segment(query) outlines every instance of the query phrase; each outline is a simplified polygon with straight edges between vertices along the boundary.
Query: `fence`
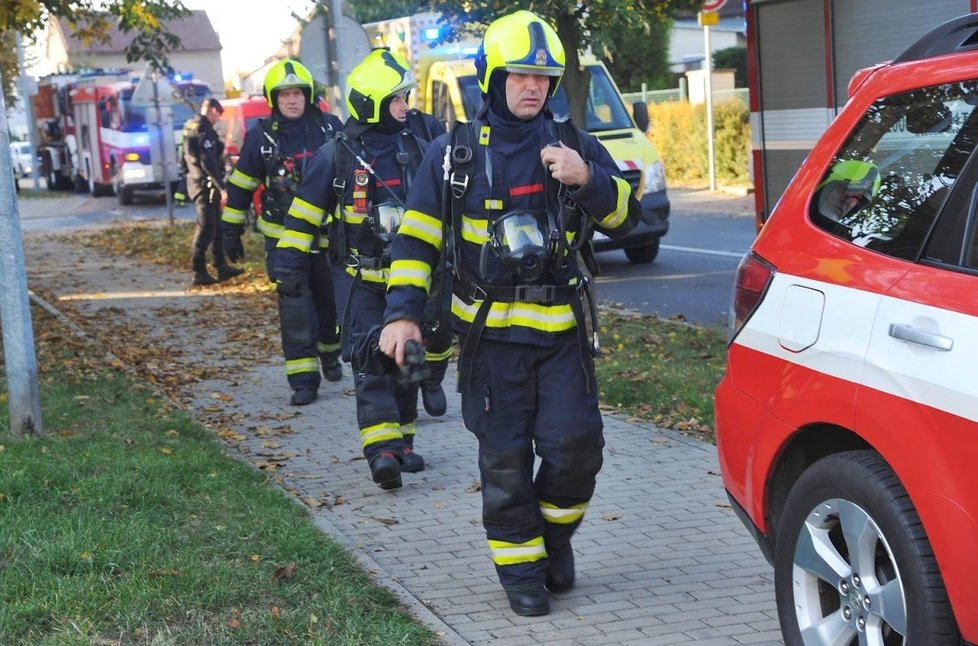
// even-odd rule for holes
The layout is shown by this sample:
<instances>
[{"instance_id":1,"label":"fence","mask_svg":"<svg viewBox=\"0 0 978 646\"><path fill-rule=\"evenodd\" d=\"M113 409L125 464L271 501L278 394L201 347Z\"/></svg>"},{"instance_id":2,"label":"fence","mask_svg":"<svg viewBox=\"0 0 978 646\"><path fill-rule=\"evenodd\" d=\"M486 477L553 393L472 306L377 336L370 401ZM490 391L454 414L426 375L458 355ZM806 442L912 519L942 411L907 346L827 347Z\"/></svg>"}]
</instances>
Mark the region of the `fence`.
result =
<instances>
[{"instance_id":1,"label":"fence","mask_svg":"<svg viewBox=\"0 0 978 646\"><path fill-rule=\"evenodd\" d=\"M671 89L647 91L632 93L623 93L624 101L629 105L635 102L656 103L685 100L686 94L684 87ZM741 100L745 106L749 106L749 91L746 87L730 90L717 90L713 92L713 102L720 102L731 99Z\"/></svg>"}]
</instances>

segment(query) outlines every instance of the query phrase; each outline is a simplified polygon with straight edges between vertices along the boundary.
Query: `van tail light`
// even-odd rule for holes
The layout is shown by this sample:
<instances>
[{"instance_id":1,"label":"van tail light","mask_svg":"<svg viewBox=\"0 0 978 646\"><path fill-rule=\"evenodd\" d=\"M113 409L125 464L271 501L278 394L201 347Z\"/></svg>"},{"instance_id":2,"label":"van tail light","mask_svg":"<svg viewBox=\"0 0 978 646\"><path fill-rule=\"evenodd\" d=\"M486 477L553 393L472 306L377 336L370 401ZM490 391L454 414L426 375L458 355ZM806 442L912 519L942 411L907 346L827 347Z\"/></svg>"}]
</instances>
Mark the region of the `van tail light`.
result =
<instances>
[{"instance_id":1,"label":"van tail light","mask_svg":"<svg viewBox=\"0 0 978 646\"><path fill-rule=\"evenodd\" d=\"M751 250L743 258L738 266L733 293L733 301L730 316L730 341L732 341L761 303L772 280L776 271L775 267Z\"/></svg>"}]
</instances>

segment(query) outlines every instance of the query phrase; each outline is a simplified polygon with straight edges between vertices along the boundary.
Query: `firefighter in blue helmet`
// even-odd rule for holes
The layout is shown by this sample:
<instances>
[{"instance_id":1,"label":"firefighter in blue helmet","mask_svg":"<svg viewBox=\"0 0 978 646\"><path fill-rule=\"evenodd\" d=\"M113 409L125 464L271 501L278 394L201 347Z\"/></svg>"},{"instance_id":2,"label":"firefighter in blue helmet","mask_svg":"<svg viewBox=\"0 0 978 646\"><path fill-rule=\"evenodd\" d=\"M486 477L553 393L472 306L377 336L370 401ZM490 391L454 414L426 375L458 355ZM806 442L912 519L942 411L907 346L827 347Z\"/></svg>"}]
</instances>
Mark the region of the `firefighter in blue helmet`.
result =
<instances>
[{"instance_id":1,"label":"firefighter in blue helmet","mask_svg":"<svg viewBox=\"0 0 978 646\"><path fill-rule=\"evenodd\" d=\"M374 50L347 77L347 106L351 115L342 131L318 153L296 194L285 221L285 229L278 243L276 271L280 283L304 273L317 240L328 237L333 267L334 285L340 307L344 358L353 360L358 422L363 450L375 482L385 490L402 486L401 471L415 472L424 469L423 457L413 451L418 392L417 381L401 382L385 371L368 370L365 359L358 360L353 345L363 346L372 327L379 333L385 305L385 293L389 267L388 245L403 215L405 196L431 136L445 131L434 118L407 108L408 93L416 87L415 78L404 60L386 50ZM451 334L446 324L442 333Z\"/></svg>"},{"instance_id":2,"label":"firefighter in blue helmet","mask_svg":"<svg viewBox=\"0 0 978 646\"><path fill-rule=\"evenodd\" d=\"M406 213L393 246L385 322L378 347L401 365L408 346L420 337L419 325L431 274L441 254L451 253L454 279L451 309L460 344L459 379L464 424L478 438L484 523L491 555L512 610L521 616L549 613L547 590L555 594L572 588L575 578L571 539L593 494L604 442L592 359L597 340L587 334L587 316L596 331L595 310L582 304L590 300L582 258L594 269L588 243L593 228L613 237L627 234L638 222L641 208L609 154L594 137L567 124L557 124L546 107L564 73L564 51L553 28L529 11L518 11L494 21L486 31L475 61L484 104L472 124L461 124L430 147L410 193ZM534 475L534 452L541 460Z\"/></svg>"},{"instance_id":3,"label":"firefighter in blue helmet","mask_svg":"<svg viewBox=\"0 0 978 646\"><path fill-rule=\"evenodd\" d=\"M322 112L316 103L312 74L302 65L290 58L275 63L265 76L264 94L272 110L271 117L261 120L246 133L239 160L228 182L228 200L222 219L224 245L229 259L234 263L245 257L242 242L246 213L256 190L264 185L257 227L264 237L266 271L270 280L276 282L275 265L276 246L282 233L285 216L299 183L310 167L313 154L343 126L335 115ZM342 380L336 307L326 250L316 246L305 271L284 289L279 283L278 303L282 344L292 405L308 405L317 398L320 381L320 368L328 381Z\"/></svg>"}]
</instances>

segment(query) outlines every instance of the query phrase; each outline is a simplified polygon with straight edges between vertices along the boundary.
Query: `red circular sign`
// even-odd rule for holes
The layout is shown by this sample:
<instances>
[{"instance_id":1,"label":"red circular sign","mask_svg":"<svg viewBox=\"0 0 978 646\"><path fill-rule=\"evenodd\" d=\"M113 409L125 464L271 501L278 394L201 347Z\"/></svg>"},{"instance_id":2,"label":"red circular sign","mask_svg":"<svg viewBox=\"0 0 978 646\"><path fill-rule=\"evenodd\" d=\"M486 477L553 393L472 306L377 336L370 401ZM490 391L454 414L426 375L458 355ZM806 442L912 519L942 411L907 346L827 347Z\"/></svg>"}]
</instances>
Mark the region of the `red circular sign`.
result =
<instances>
[{"instance_id":1,"label":"red circular sign","mask_svg":"<svg viewBox=\"0 0 978 646\"><path fill-rule=\"evenodd\" d=\"M704 2L702 6L702 11L710 12L713 11L717 11L723 7L726 4L727 0L710 0Z\"/></svg>"}]
</instances>

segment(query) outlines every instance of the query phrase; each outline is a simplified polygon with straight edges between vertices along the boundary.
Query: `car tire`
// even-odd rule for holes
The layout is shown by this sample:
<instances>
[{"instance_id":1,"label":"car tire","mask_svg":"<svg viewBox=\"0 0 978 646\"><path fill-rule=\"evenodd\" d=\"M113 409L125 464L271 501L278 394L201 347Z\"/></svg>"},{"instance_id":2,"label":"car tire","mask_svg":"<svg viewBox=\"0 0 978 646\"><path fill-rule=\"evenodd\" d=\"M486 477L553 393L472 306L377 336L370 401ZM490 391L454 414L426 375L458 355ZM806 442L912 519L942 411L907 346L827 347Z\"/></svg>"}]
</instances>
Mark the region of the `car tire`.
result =
<instances>
[{"instance_id":1,"label":"car tire","mask_svg":"<svg viewBox=\"0 0 978 646\"><path fill-rule=\"evenodd\" d=\"M787 646L872 643L897 644L959 645L960 639L940 571L924 529L907 493L888 465L875 453L868 451L848 451L820 459L804 472L792 488L786 500L775 547L775 589L782 631ZM858 538L860 550L850 549Z\"/></svg>"},{"instance_id":2,"label":"car tire","mask_svg":"<svg viewBox=\"0 0 978 646\"><path fill-rule=\"evenodd\" d=\"M116 190L119 203L122 205L131 205L134 200L134 189L130 186L120 186Z\"/></svg>"},{"instance_id":3,"label":"car tire","mask_svg":"<svg viewBox=\"0 0 978 646\"><path fill-rule=\"evenodd\" d=\"M647 244L642 246L625 248L624 251L630 263L635 264L652 263L655 259L659 251L660 243L660 239L656 238Z\"/></svg>"}]
</instances>

